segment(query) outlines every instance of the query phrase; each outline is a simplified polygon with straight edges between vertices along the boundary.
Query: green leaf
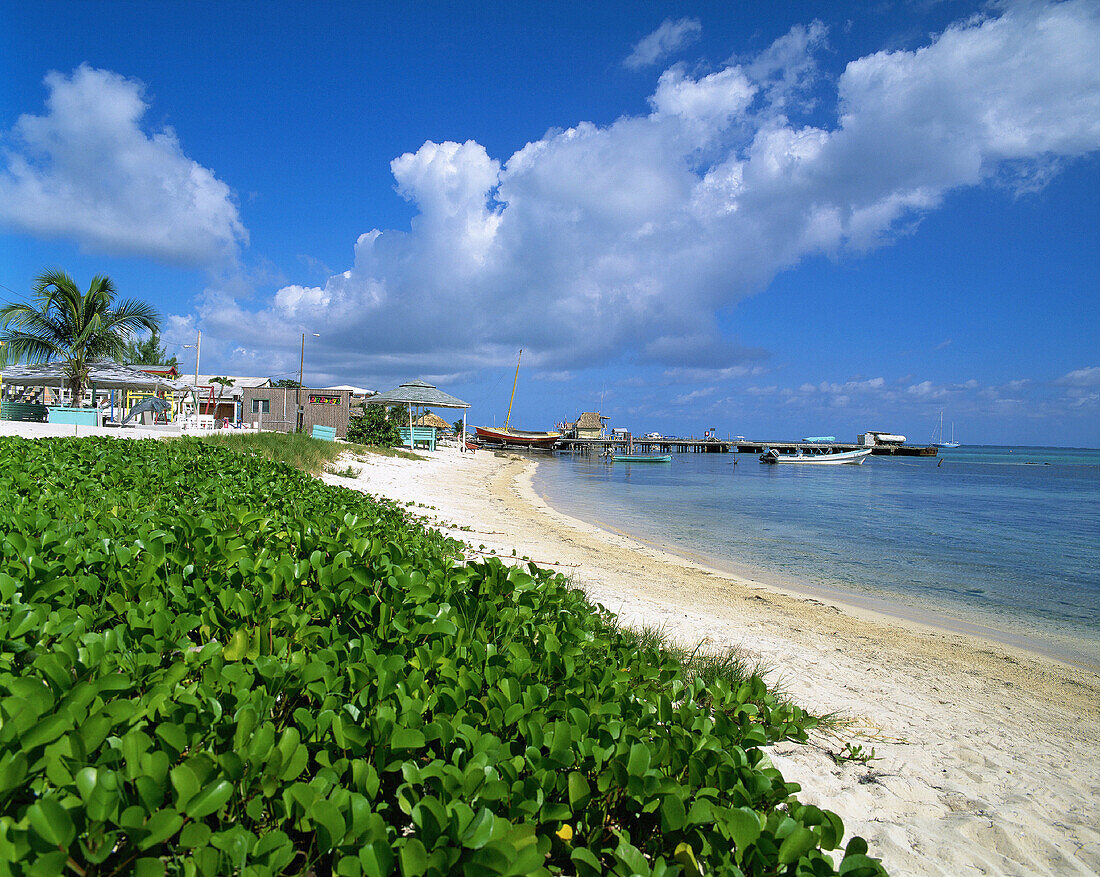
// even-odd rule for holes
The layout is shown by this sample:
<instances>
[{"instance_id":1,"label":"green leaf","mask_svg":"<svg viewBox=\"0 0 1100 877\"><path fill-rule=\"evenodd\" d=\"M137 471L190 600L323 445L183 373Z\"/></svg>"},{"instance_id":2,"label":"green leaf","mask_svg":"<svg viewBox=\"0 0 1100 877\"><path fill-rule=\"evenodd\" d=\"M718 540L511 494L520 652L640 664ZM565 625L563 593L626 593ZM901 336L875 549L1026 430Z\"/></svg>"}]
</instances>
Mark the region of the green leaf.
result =
<instances>
[{"instance_id":1,"label":"green leaf","mask_svg":"<svg viewBox=\"0 0 1100 877\"><path fill-rule=\"evenodd\" d=\"M570 858L576 865L586 867L590 870L592 874L603 874L604 870L600 861L592 851L585 847L578 847L570 851ZM578 867L578 874L587 873L582 870L582 867Z\"/></svg>"},{"instance_id":2,"label":"green leaf","mask_svg":"<svg viewBox=\"0 0 1100 877\"><path fill-rule=\"evenodd\" d=\"M703 872L696 858L693 848L688 843L679 843L675 849L673 859L684 868L684 873L690 875L701 875Z\"/></svg>"},{"instance_id":3,"label":"green leaf","mask_svg":"<svg viewBox=\"0 0 1100 877\"><path fill-rule=\"evenodd\" d=\"M649 746L643 743L634 743L631 747L627 767L628 773L633 776L643 776L649 768L650 764L651 754Z\"/></svg>"},{"instance_id":4,"label":"green leaf","mask_svg":"<svg viewBox=\"0 0 1100 877\"><path fill-rule=\"evenodd\" d=\"M679 831L686 823L687 815L683 800L678 794L673 793L662 797L660 810L662 831L667 832Z\"/></svg>"},{"instance_id":5,"label":"green leaf","mask_svg":"<svg viewBox=\"0 0 1100 877\"><path fill-rule=\"evenodd\" d=\"M186 805L200 790L201 784L192 767L185 763L173 768L170 774L171 781L176 791L175 803L177 808L184 809Z\"/></svg>"},{"instance_id":6,"label":"green leaf","mask_svg":"<svg viewBox=\"0 0 1100 877\"><path fill-rule=\"evenodd\" d=\"M148 834L137 843L139 849L146 850L155 845L161 843L179 831L183 824L183 817L174 810L160 810L155 813L146 821L144 829Z\"/></svg>"},{"instance_id":7,"label":"green leaf","mask_svg":"<svg viewBox=\"0 0 1100 877\"><path fill-rule=\"evenodd\" d=\"M488 809L483 807L476 814L461 838L462 845L470 849L479 849L485 846L492 837L495 821L495 817Z\"/></svg>"},{"instance_id":8,"label":"green leaf","mask_svg":"<svg viewBox=\"0 0 1100 877\"><path fill-rule=\"evenodd\" d=\"M233 785L224 779L215 783L208 785L187 802L185 809L187 816L192 819L199 819L218 811L232 797L234 790Z\"/></svg>"},{"instance_id":9,"label":"green leaf","mask_svg":"<svg viewBox=\"0 0 1100 877\"><path fill-rule=\"evenodd\" d=\"M739 860L741 853L758 839L761 833L761 827L760 818L756 812L748 808L736 808L725 814L724 820L737 851Z\"/></svg>"},{"instance_id":10,"label":"green leaf","mask_svg":"<svg viewBox=\"0 0 1100 877\"><path fill-rule=\"evenodd\" d=\"M390 740L390 746L394 749L418 749L423 747L426 741L422 732L416 729L398 727L393 730Z\"/></svg>"},{"instance_id":11,"label":"green leaf","mask_svg":"<svg viewBox=\"0 0 1100 877\"><path fill-rule=\"evenodd\" d=\"M247 630L242 628L235 631L222 651L223 658L227 661L232 661L232 662L244 660L248 653L251 643L249 634Z\"/></svg>"},{"instance_id":12,"label":"green leaf","mask_svg":"<svg viewBox=\"0 0 1100 877\"><path fill-rule=\"evenodd\" d=\"M327 852L340 844L346 831L345 821L338 808L330 801L326 799L320 799L315 802L308 813L312 821L323 830L318 835L318 849L322 852Z\"/></svg>"},{"instance_id":13,"label":"green leaf","mask_svg":"<svg viewBox=\"0 0 1100 877\"><path fill-rule=\"evenodd\" d=\"M162 877L166 874L165 864L158 858L145 857L137 859L133 864L133 872L134 877Z\"/></svg>"},{"instance_id":14,"label":"green leaf","mask_svg":"<svg viewBox=\"0 0 1100 877\"><path fill-rule=\"evenodd\" d=\"M583 807L591 795L591 789L584 775L577 771L571 771L568 777L567 789L570 808L574 810Z\"/></svg>"},{"instance_id":15,"label":"green leaf","mask_svg":"<svg viewBox=\"0 0 1100 877\"><path fill-rule=\"evenodd\" d=\"M418 877L426 872L428 864L427 853L422 842L415 838L407 838L399 850L398 856L402 877Z\"/></svg>"},{"instance_id":16,"label":"green leaf","mask_svg":"<svg viewBox=\"0 0 1100 877\"><path fill-rule=\"evenodd\" d=\"M75 838L76 830L70 815L55 798L49 797L40 799L28 808L27 815L31 828L51 846L67 848Z\"/></svg>"},{"instance_id":17,"label":"green leaf","mask_svg":"<svg viewBox=\"0 0 1100 877\"><path fill-rule=\"evenodd\" d=\"M811 830L803 826L799 826L783 840L778 851L778 862L783 865L793 863L815 846L815 837Z\"/></svg>"}]
</instances>

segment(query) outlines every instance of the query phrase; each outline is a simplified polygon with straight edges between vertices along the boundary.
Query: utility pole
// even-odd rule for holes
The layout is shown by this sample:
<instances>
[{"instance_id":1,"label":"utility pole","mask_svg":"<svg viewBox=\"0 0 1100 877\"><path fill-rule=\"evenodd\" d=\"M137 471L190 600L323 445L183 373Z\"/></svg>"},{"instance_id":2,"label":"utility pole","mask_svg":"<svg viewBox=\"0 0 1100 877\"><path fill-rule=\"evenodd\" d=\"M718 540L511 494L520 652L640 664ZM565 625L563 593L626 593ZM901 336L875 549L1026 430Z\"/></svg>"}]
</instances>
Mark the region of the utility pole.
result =
<instances>
[{"instance_id":1,"label":"utility pole","mask_svg":"<svg viewBox=\"0 0 1100 877\"><path fill-rule=\"evenodd\" d=\"M304 378L304 343L306 334L303 331L301 341L301 350L299 379L297 391L297 420L296 431L301 432L304 428L304 410L301 399L301 391ZM319 333L311 333L313 337L320 337Z\"/></svg>"}]
</instances>

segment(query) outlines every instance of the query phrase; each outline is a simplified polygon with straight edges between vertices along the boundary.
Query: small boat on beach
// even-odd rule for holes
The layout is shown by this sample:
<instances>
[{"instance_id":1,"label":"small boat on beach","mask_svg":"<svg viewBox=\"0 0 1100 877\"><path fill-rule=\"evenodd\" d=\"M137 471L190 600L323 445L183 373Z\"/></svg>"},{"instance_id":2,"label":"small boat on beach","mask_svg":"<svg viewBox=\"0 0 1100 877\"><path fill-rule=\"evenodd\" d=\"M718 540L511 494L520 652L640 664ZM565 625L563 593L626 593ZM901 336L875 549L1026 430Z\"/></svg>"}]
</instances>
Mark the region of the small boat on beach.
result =
<instances>
[{"instance_id":1,"label":"small boat on beach","mask_svg":"<svg viewBox=\"0 0 1100 877\"><path fill-rule=\"evenodd\" d=\"M520 430L506 426L499 428L475 427L476 433L482 442L493 444L508 444L536 448L552 448L561 436L559 432L536 432Z\"/></svg>"},{"instance_id":2,"label":"small boat on beach","mask_svg":"<svg viewBox=\"0 0 1100 877\"><path fill-rule=\"evenodd\" d=\"M656 463L671 463L672 459L672 455L648 454L615 454L612 458L613 462Z\"/></svg>"},{"instance_id":3,"label":"small boat on beach","mask_svg":"<svg viewBox=\"0 0 1100 877\"><path fill-rule=\"evenodd\" d=\"M514 399L522 354L522 348L519 355L509 406L504 426L497 428L475 426L476 434L481 442L490 444L511 445L530 448L551 449L561 436L560 432L544 432L520 430L510 427L510 416Z\"/></svg>"},{"instance_id":4,"label":"small boat on beach","mask_svg":"<svg viewBox=\"0 0 1100 877\"><path fill-rule=\"evenodd\" d=\"M775 448L766 449L759 457L760 463L771 464L789 463L802 464L827 465L842 465L846 464L861 465L866 457L872 453L872 448L867 448L850 451L833 451L829 448L798 448L794 453L782 453Z\"/></svg>"}]
</instances>

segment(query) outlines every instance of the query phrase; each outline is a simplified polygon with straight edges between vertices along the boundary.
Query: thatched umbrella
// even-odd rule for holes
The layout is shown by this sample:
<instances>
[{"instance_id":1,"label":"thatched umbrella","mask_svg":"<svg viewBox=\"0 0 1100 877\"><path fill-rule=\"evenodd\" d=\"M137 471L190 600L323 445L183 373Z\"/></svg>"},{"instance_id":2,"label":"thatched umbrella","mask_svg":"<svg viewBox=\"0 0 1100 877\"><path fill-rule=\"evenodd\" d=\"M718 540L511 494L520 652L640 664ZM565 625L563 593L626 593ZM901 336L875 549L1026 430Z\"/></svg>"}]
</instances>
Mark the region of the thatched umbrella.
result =
<instances>
[{"instance_id":1,"label":"thatched umbrella","mask_svg":"<svg viewBox=\"0 0 1100 877\"><path fill-rule=\"evenodd\" d=\"M446 430L451 428L451 424L432 412L427 412L416 419L415 426L430 427Z\"/></svg>"},{"instance_id":2,"label":"thatched umbrella","mask_svg":"<svg viewBox=\"0 0 1100 877\"><path fill-rule=\"evenodd\" d=\"M365 400L367 404L395 405L404 404L408 406L410 434L410 443L412 443L411 431L414 425L412 409L415 404L418 408L424 406L463 409L463 437L466 430L466 410L471 406L465 402L439 390L435 386L419 380L407 382L392 390L372 396ZM460 443L460 450L465 450L464 441Z\"/></svg>"}]
</instances>

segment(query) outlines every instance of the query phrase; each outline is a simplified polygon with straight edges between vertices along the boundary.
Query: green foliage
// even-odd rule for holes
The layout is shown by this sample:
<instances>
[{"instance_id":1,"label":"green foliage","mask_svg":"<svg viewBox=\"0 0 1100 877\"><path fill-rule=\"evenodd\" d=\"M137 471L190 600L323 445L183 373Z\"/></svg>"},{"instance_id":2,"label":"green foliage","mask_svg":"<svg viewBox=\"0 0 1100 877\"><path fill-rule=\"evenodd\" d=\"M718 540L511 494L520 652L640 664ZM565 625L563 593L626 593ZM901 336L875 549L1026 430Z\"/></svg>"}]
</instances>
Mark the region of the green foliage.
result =
<instances>
[{"instance_id":1,"label":"green foliage","mask_svg":"<svg viewBox=\"0 0 1100 877\"><path fill-rule=\"evenodd\" d=\"M348 429L348 440L354 442L382 447L393 447L401 443L396 417L389 413L384 405L365 405L363 416L350 418Z\"/></svg>"},{"instance_id":2,"label":"green foliage","mask_svg":"<svg viewBox=\"0 0 1100 877\"><path fill-rule=\"evenodd\" d=\"M189 439L170 442L0 438L0 780L0 874L342 874L704 874L869 875L883 873L858 837L839 854L843 828L837 815L801 803L760 748L773 738L800 735L800 711L750 681L685 679L680 661L624 635L608 612L592 606L560 576L533 566L509 569L496 560L461 564L459 543L409 522L397 507L325 484L287 466Z\"/></svg>"},{"instance_id":3,"label":"green foliage","mask_svg":"<svg viewBox=\"0 0 1100 877\"><path fill-rule=\"evenodd\" d=\"M169 359L157 331L153 331L148 338L133 338L126 343L123 358L124 363L137 365L169 365L178 368L178 362L175 354Z\"/></svg>"},{"instance_id":4,"label":"green foliage","mask_svg":"<svg viewBox=\"0 0 1100 877\"><path fill-rule=\"evenodd\" d=\"M283 378L278 380L273 383L273 387L286 388L295 388L302 385L296 380Z\"/></svg>"},{"instance_id":5,"label":"green foliage","mask_svg":"<svg viewBox=\"0 0 1100 877\"><path fill-rule=\"evenodd\" d=\"M302 433L261 432L257 433L226 431L220 431L197 439L206 444L223 447L236 452L258 456L268 460L286 463L291 466L316 475L348 449L343 445L314 438Z\"/></svg>"},{"instance_id":6,"label":"green foliage","mask_svg":"<svg viewBox=\"0 0 1100 877\"><path fill-rule=\"evenodd\" d=\"M853 744L845 741L840 752L836 753L829 752L835 763L855 762L866 764L877 758L874 747L869 750L864 749L861 744Z\"/></svg>"},{"instance_id":7,"label":"green foliage","mask_svg":"<svg viewBox=\"0 0 1100 877\"><path fill-rule=\"evenodd\" d=\"M90 361L99 358L120 359L125 353L127 340L138 330L157 331L160 320L156 310L144 302L130 298L115 304L116 291L110 278L103 275L94 276L87 292L83 294L70 275L54 269L36 277L33 303L12 303L0 309L0 324L5 328L0 338L4 342L6 355L12 361L39 363L57 360L64 362L67 382L73 394L74 405L80 406L82 392L88 380Z\"/></svg>"}]
</instances>

